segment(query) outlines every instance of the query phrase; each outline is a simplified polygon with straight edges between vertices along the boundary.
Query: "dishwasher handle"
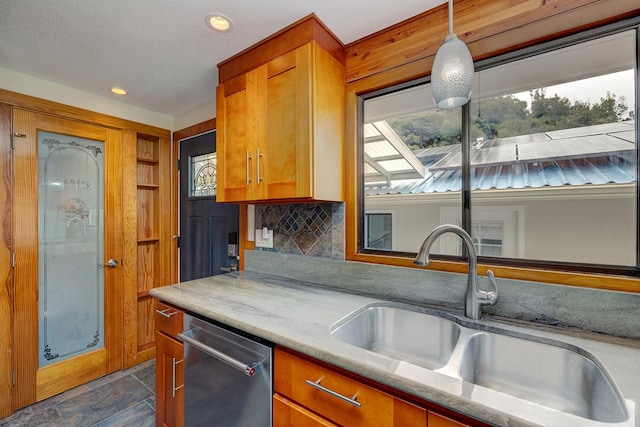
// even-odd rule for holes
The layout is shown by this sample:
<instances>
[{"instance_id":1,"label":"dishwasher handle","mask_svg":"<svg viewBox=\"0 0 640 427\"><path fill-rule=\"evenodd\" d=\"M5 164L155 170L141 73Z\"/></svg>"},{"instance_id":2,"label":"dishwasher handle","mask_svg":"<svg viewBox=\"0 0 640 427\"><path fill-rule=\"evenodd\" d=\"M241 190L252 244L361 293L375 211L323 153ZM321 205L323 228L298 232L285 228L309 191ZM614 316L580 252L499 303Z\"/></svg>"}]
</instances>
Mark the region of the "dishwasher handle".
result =
<instances>
[{"instance_id":1,"label":"dishwasher handle","mask_svg":"<svg viewBox=\"0 0 640 427\"><path fill-rule=\"evenodd\" d=\"M262 370L262 362L256 362L251 365L246 364L211 347L182 333L178 333L177 335L179 339L192 345L210 356L219 360L238 370L242 371L247 376L251 377Z\"/></svg>"}]
</instances>

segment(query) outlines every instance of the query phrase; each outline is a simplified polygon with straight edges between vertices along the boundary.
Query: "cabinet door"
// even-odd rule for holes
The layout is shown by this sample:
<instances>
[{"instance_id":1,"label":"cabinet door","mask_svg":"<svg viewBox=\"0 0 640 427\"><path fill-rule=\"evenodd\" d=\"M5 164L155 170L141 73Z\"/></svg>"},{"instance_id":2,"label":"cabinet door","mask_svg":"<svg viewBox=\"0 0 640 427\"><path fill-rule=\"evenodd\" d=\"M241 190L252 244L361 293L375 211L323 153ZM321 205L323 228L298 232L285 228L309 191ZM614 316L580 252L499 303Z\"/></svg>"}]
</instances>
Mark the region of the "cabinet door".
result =
<instances>
[{"instance_id":1,"label":"cabinet door","mask_svg":"<svg viewBox=\"0 0 640 427\"><path fill-rule=\"evenodd\" d=\"M274 381L276 392L287 397L308 409L337 424L353 427L377 426L382 427L386 426L421 427L426 426L426 410L396 398L379 390L361 383L353 378L348 378L330 369L276 348L274 369L275 375ZM337 394L355 401L359 406L338 397Z\"/></svg>"},{"instance_id":2,"label":"cabinet door","mask_svg":"<svg viewBox=\"0 0 640 427\"><path fill-rule=\"evenodd\" d=\"M258 123L259 156L257 164L258 199L288 199L312 197L312 134L311 111L312 75L311 44L308 44L273 60L258 69L258 117L265 118Z\"/></svg>"},{"instance_id":3,"label":"cabinet door","mask_svg":"<svg viewBox=\"0 0 640 427\"><path fill-rule=\"evenodd\" d=\"M217 201L224 202L255 200L256 161L257 121L256 76L257 72L254 70L230 80L218 86L217 91L217 133L216 138L217 152Z\"/></svg>"},{"instance_id":4,"label":"cabinet door","mask_svg":"<svg viewBox=\"0 0 640 427\"><path fill-rule=\"evenodd\" d=\"M428 414L428 427L467 427L467 425L451 419L439 414L429 411Z\"/></svg>"},{"instance_id":5,"label":"cabinet door","mask_svg":"<svg viewBox=\"0 0 640 427\"><path fill-rule=\"evenodd\" d=\"M162 333L156 331L156 426L179 427L183 426L184 397L183 382L183 344L177 340L173 339Z\"/></svg>"},{"instance_id":6,"label":"cabinet door","mask_svg":"<svg viewBox=\"0 0 640 427\"><path fill-rule=\"evenodd\" d=\"M278 394L273 395L273 427L336 427L338 426L321 417Z\"/></svg>"},{"instance_id":7,"label":"cabinet door","mask_svg":"<svg viewBox=\"0 0 640 427\"><path fill-rule=\"evenodd\" d=\"M178 333L184 331L183 320L184 312L163 302L163 301L156 300L155 307L154 322L156 330L176 339Z\"/></svg>"}]
</instances>

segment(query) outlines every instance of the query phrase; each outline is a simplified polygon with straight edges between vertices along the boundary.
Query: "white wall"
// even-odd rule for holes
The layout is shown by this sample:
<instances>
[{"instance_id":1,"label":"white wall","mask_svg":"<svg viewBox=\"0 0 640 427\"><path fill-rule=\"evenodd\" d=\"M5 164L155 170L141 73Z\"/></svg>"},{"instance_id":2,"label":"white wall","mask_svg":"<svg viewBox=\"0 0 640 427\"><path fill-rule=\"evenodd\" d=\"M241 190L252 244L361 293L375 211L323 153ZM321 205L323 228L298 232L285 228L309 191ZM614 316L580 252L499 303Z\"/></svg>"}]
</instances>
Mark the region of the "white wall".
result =
<instances>
[{"instance_id":1,"label":"white wall","mask_svg":"<svg viewBox=\"0 0 640 427\"><path fill-rule=\"evenodd\" d=\"M216 100L214 96L213 101L190 111L174 117L174 130L180 130L188 127L211 119L216 117Z\"/></svg>"},{"instance_id":2,"label":"white wall","mask_svg":"<svg viewBox=\"0 0 640 427\"><path fill-rule=\"evenodd\" d=\"M532 202L525 204L526 213L525 230L525 257L533 259L539 259L622 265L635 265L635 245L636 241L634 200L630 199L588 200L558 200L543 202Z\"/></svg>"},{"instance_id":3,"label":"white wall","mask_svg":"<svg viewBox=\"0 0 640 427\"><path fill-rule=\"evenodd\" d=\"M546 199L539 196L545 190L537 190L536 197L511 199L507 197L496 200L483 201L480 197L472 200L472 211L487 206L495 207L503 205L511 209L515 205L522 209L521 219L525 224L516 224L519 235L514 238L524 240L522 257L528 259L620 265L635 265L636 217L634 194L631 185L626 194L615 194L609 197L600 193L596 198L586 194L563 197L559 195ZM441 202L420 202L416 196L412 196L413 203L402 203L402 196L372 197L365 200L367 210L392 211L395 217L396 251L416 252L426 236L433 228L441 223L441 206L451 206L460 209L460 202L445 201ZM433 253L438 251L437 240ZM426 200L431 195L422 195Z\"/></svg>"},{"instance_id":4,"label":"white wall","mask_svg":"<svg viewBox=\"0 0 640 427\"><path fill-rule=\"evenodd\" d=\"M12 71L0 68L0 88L10 91L35 97L112 116L165 129L174 130L174 117L130 105L113 99L78 90L73 88Z\"/></svg>"},{"instance_id":5,"label":"white wall","mask_svg":"<svg viewBox=\"0 0 640 427\"><path fill-rule=\"evenodd\" d=\"M421 197L397 195L382 197L365 198L366 212L374 210L378 212L391 212L393 216L393 228L395 251L417 252L425 238L433 228L441 224L440 217L440 207L452 207L461 212L460 193L448 193L445 198L439 197L435 200L428 201L428 196L421 195L423 201L417 200ZM431 253L445 253L439 250L440 242L436 241L432 248Z\"/></svg>"}]
</instances>

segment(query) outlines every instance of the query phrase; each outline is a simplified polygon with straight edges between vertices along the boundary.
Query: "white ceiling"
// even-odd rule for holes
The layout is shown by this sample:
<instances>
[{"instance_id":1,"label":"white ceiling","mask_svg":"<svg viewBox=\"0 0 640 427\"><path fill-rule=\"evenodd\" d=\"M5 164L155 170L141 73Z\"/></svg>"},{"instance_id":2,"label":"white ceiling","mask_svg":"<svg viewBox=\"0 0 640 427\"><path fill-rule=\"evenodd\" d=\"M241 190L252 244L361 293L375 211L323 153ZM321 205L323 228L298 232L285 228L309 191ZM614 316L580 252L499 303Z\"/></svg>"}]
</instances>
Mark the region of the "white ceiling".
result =
<instances>
[{"instance_id":1,"label":"white ceiling","mask_svg":"<svg viewBox=\"0 0 640 427\"><path fill-rule=\"evenodd\" d=\"M215 97L218 63L305 16L313 12L346 44L437 6L447 0L216 0L0 0L0 67L9 70L102 96L110 97L135 106L174 117L211 102ZM215 33L205 25L205 16L210 13L223 13L231 18L235 27L231 33ZM127 97L116 97L107 90L115 85L129 90Z\"/></svg>"}]
</instances>

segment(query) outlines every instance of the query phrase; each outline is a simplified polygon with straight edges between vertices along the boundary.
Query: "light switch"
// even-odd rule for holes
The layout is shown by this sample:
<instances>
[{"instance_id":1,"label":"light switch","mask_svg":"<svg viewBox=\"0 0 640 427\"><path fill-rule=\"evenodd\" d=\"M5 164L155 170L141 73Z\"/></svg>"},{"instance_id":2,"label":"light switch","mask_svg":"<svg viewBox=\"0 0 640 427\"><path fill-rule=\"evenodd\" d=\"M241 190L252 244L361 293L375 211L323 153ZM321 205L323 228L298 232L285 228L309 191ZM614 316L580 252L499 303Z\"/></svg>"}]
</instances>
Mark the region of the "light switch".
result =
<instances>
[{"instance_id":1,"label":"light switch","mask_svg":"<svg viewBox=\"0 0 640 427\"><path fill-rule=\"evenodd\" d=\"M268 229L265 227L261 229L255 229L255 247L273 248L273 230Z\"/></svg>"}]
</instances>

